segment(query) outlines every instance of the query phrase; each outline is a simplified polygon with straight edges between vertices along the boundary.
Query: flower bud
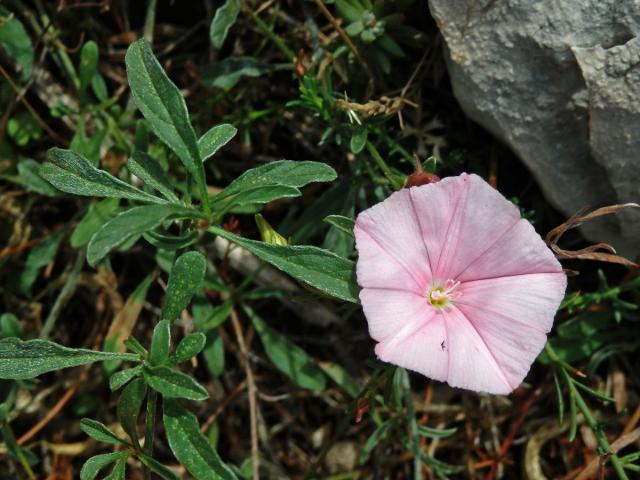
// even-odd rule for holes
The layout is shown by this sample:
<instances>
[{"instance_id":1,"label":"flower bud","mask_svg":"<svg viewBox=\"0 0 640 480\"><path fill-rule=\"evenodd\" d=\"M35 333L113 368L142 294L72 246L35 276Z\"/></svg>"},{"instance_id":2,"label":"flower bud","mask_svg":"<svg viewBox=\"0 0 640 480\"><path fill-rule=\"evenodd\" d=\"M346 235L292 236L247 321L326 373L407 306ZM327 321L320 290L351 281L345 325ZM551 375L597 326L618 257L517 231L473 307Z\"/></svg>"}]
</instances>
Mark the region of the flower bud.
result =
<instances>
[{"instance_id":1,"label":"flower bud","mask_svg":"<svg viewBox=\"0 0 640 480\"><path fill-rule=\"evenodd\" d=\"M256 224L260 232L261 237L264 242L271 244L283 246L288 246L288 240L278 233L264 218L261 214L256 214L255 217Z\"/></svg>"}]
</instances>

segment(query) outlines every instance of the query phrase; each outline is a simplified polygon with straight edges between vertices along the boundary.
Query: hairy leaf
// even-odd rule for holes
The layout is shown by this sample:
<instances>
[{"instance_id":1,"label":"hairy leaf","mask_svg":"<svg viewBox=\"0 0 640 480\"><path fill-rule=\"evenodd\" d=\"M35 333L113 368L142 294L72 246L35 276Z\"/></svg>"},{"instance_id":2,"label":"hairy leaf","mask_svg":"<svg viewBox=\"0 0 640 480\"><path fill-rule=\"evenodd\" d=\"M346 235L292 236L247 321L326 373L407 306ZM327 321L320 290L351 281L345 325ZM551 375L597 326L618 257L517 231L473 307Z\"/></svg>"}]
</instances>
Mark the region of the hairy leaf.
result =
<instances>
[{"instance_id":1,"label":"hairy leaf","mask_svg":"<svg viewBox=\"0 0 640 480\"><path fill-rule=\"evenodd\" d=\"M165 397L163 409L163 420L169 445L176 458L197 480L235 480L237 476L222 461L205 436L201 433L197 419L193 414L179 405L176 401Z\"/></svg>"},{"instance_id":2,"label":"hairy leaf","mask_svg":"<svg viewBox=\"0 0 640 480\"><path fill-rule=\"evenodd\" d=\"M206 259L202 254L196 251L191 251L183 254L175 261L170 274L165 297L165 302L162 313L162 318L171 321L173 321L179 317L181 312L187 307L192 297L201 290L206 270Z\"/></svg>"},{"instance_id":3,"label":"hairy leaf","mask_svg":"<svg viewBox=\"0 0 640 480\"><path fill-rule=\"evenodd\" d=\"M170 322L166 320L161 320L155 327L153 333L152 340L149 352L149 363L152 365L159 365L165 362L169 357L171 341L171 334L170 330L171 326Z\"/></svg>"},{"instance_id":4,"label":"hairy leaf","mask_svg":"<svg viewBox=\"0 0 640 480\"><path fill-rule=\"evenodd\" d=\"M129 170L138 177L148 186L158 191L168 200L173 203L179 203L179 199L175 193L171 181L166 174L159 163L151 156L141 151L134 151L127 163Z\"/></svg>"},{"instance_id":5,"label":"hairy leaf","mask_svg":"<svg viewBox=\"0 0 640 480\"><path fill-rule=\"evenodd\" d=\"M198 145L201 157L203 162L214 155L221 148L229 142L237 133L237 129L233 126L229 124L222 124L213 127L202 136L198 141Z\"/></svg>"},{"instance_id":6,"label":"hairy leaf","mask_svg":"<svg viewBox=\"0 0 640 480\"><path fill-rule=\"evenodd\" d=\"M52 342L38 339L25 341L15 338L0 339L0 379L23 379L34 378L44 373L94 362L115 359L127 361L137 361L139 356L129 353L114 353L80 349L67 348Z\"/></svg>"},{"instance_id":7,"label":"hairy leaf","mask_svg":"<svg viewBox=\"0 0 640 480\"><path fill-rule=\"evenodd\" d=\"M80 472L80 480L93 480L97 477L101 470L110 464L113 463L121 457L122 453L118 451L116 452L101 454L90 457L84 464Z\"/></svg>"},{"instance_id":8,"label":"hairy leaf","mask_svg":"<svg viewBox=\"0 0 640 480\"><path fill-rule=\"evenodd\" d=\"M83 418L80 423L80 427L82 431L92 438L100 442L109 443L111 444L128 446L127 442L120 438L114 433L108 429L105 425L98 421L86 418Z\"/></svg>"},{"instance_id":9,"label":"hairy leaf","mask_svg":"<svg viewBox=\"0 0 640 480\"><path fill-rule=\"evenodd\" d=\"M358 289L355 279L355 267L353 262L326 250L311 246L280 246L243 238L218 227L210 227L209 231L243 247L263 260L268 262L295 278L312 286L331 296L354 303L358 303Z\"/></svg>"},{"instance_id":10,"label":"hairy leaf","mask_svg":"<svg viewBox=\"0 0 640 480\"><path fill-rule=\"evenodd\" d=\"M221 48L230 28L235 22L240 11L241 7L240 0L226 0L224 4L216 10L216 12L210 27L210 36L213 47L217 49Z\"/></svg>"},{"instance_id":11,"label":"hairy leaf","mask_svg":"<svg viewBox=\"0 0 640 480\"><path fill-rule=\"evenodd\" d=\"M62 191L76 195L105 197L124 198L150 203L166 203L166 201L138 189L95 167L85 158L71 151L52 147L47 153L47 160L41 167L39 171L40 176Z\"/></svg>"},{"instance_id":12,"label":"hairy leaf","mask_svg":"<svg viewBox=\"0 0 640 480\"><path fill-rule=\"evenodd\" d=\"M169 367L161 366L159 367L148 367L143 370L145 380L149 386L165 397L170 398L183 398L193 400L206 400L209 396L207 390L202 386L192 377Z\"/></svg>"},{"instance_id":13,"label":"hairy leaf","mask_svg":"<svg viewBox=\"0 0 640 480\"><path fill-rule=\"evenodd\" d=\"M117 413L118 419L124 430L129 436L135 445L139 448L140 446L137 433L137 420L146 396L147 388L146 384L142 378L137 378L129 383L123 390L118 400L117 407Z\"/></svg>"}]
</instances>

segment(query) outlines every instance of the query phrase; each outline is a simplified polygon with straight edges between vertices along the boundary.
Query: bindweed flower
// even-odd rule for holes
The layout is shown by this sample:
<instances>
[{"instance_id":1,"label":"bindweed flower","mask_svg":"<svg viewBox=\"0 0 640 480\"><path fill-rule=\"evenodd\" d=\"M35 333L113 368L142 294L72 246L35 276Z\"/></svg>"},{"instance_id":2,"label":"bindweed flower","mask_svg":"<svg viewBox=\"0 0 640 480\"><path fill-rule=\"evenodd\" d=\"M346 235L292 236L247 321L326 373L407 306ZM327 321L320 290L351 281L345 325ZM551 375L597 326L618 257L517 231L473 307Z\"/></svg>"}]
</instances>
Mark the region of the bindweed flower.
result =
<instances>
[{"instance_id":1,"label":"bindweed flower","mask_svg":"<svg viewBox=\"0 0 640 480\"><path fill-rule=\"evenodd\" d=\"M559 263L529 222L521 218L518 209L477 175L463 174L434 183L401 190L380 203L359 214L354 229L359 257L357 264L357 279L361 287L360 298L372 338L377 341L375 352L381 360L404 367L456 387L496 394L508 394L520 384L543 347L566 288L566 277Z\"/></svg>"}]
</instances>

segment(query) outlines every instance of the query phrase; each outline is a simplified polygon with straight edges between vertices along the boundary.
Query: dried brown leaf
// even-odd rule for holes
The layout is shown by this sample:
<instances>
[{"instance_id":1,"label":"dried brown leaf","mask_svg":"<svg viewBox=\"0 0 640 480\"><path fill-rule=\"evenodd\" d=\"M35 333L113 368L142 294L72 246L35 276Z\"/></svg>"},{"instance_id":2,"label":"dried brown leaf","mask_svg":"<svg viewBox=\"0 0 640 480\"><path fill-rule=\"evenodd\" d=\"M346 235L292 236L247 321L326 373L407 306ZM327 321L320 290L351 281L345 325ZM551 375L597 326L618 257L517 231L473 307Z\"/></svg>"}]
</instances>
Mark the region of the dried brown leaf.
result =
<instances>
[{"instance_id":1,"label":"dried brown leaf","mask_svg":"<svg viewBox=\"0 0 640 480\"><path fill-rule=\"evenodd\" d=\"M623 204L618 204L600 208L585 214L583 209L570 217L567 221L551 230L547 235L545 240L549 246L560 259L577 259L601 261L611 263L621 264L631 268L637 268L639 265L632 261L616 254L616 249L612 246L602 242L577 250L567 250L562 248L557 244L566 231L577 227L586 222L601 216L612 214L627 208L640 207L640 205L633 203L627 203Z\"/></svg>"}]
</instances>

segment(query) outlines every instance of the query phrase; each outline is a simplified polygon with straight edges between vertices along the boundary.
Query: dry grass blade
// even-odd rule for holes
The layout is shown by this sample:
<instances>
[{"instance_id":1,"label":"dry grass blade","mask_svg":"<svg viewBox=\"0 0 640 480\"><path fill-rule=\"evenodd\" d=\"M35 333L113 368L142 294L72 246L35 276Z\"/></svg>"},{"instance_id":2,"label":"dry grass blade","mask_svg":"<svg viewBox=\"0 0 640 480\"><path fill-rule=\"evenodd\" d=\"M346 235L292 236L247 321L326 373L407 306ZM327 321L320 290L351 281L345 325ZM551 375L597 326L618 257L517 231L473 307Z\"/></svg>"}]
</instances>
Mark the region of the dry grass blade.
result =
<instances>
[{"instance_id":1,"label":"dry grass blade","mask_svg":"<svg viewBox=\"0 0 640 480\"><path fill-rule=\"evenodd\" d=\"M574 259L593 260L619 264L629 267L636 268L640 266L634 262L616 254L614 247L605 243L598 243L582 249L576 250L565 250L558 246L558 242L565 232L581 225L586 222L601 216L612 214L627 208L636 207L640 207L640 205L633 203L627 203L608 206L597 209L592 212L585 214L583 209L570 217L567 221L551 230L545 238L546 242L558 257L562 259Z\"/></svg>"},{"instance_id":2,"label":"dry grass blade","mask_svg":"<svg viewBox=\"0 0 640 480\"><path fill-rule=\"evenodd\" d=\"M625 447L632 444L640 438L640 427L630 432L624 434L611 444L611 453L616 454ZM584 469L574 480L587 480L594 477L598 470L602 456L597 456L591 460Z\"/></svg>"}]
</instances>

